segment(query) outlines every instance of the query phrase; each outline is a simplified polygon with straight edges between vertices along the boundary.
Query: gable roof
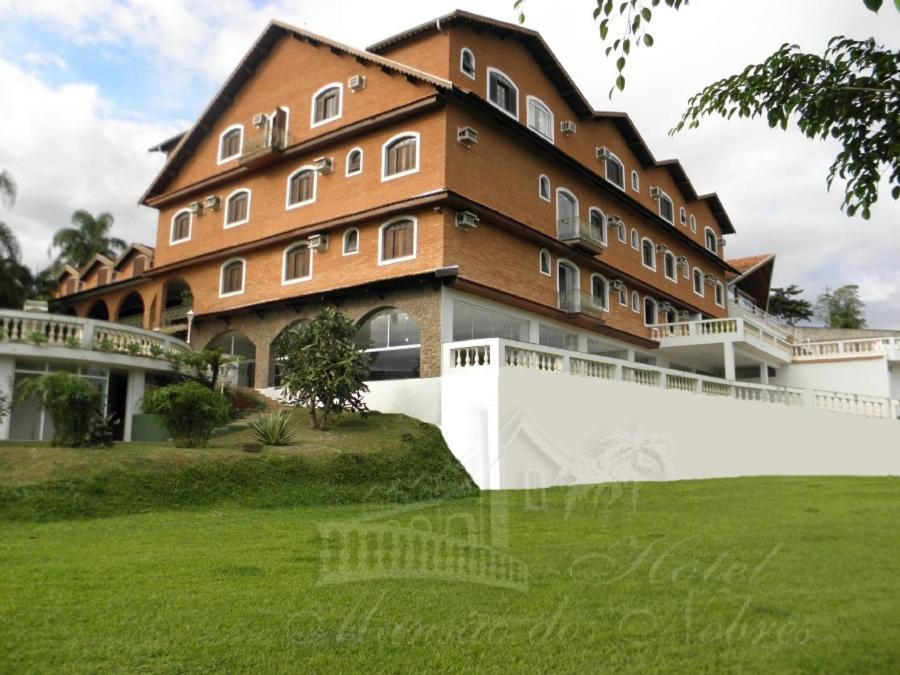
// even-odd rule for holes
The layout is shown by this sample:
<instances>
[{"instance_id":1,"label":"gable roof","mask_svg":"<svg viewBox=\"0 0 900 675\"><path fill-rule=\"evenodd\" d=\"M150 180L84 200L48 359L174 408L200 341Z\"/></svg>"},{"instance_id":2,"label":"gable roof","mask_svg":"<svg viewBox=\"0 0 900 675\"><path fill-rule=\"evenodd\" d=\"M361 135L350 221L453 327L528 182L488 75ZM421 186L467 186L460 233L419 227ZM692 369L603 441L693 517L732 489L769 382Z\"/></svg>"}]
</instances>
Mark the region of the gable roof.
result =
<instances>
[{"instance_id":1,"label":"gable roof","mask_svg":"<svg viewBox=\"0 0 900 675\"><path fill-rule=\"evenodd\" d=\"M514 37L524 44L542 70L556 87L562 97L581 120L603 121L611 120L625 139L628 146L645 168L663 168L667 170L688 201L707 201L724 234L734 234L735 229L717 193L698 194L678 159L657 161L628 114L624 112L595 110L538 32L521 26L460 10L456 10L442 16L372 44L366 49L370 52L378 53L400 43L417 38L432 31L439 31L452 24L469 24L484 30L492 31L504 37Z\"/></svg>"},{"instance_id":2,"label":"gable roof","mask_svg":"<svg viewBox=\"0 0 900 675\"><path fill-rule=\"evenodd\" d=\"M110 269L114 269L114 264L112 260L103 255L98 253L93 256L83 267L78 277L82 279L96 266L101 265Z\"/></svg>"},{"instance_id":3,"label":"gable roof","mask_svg":"<svg viewBox=\"0 0 900 675\"><path fill-rule=\"evenodd\" d=\"M76 278L76 279L80 277L78 270L70 265L67 264L62 266L60 270L56 273L55 278L58 283L64 276L68 275Z\"/></svg>"},{"instance_id":4,"label":"gable roof","mask_svg":"<svg viewBox=\"0 0 900 675\"><path fill-rule=\"evenodd\" d=\"M155 252L155 248L135 242L128 246L117 259L114 264L114 269L118 270L134 255L144 255L148 257L148 261L153 258Z\"/></svg>"},{"instance_id":5,"label":"gable roof","mask_svg":"<svg viewBox=\"0 0 900 675\"><path fill-rule=\"evenodd\" d=\"M728 286L737 286L743 291L753 297L758 307L766 309L774 270L775 254L769 253L740 258L731 259L727 261L739 274L726 274Z\"/></svg>"},{"instance_id":6,"label":"gable roof","mask_svg":"<svg viewBox=\"0 0 900 675\"><path fill-rule=\"evenodd\" d=\"M267 58L275 44L284 37L289 36L314 45L325 45L333 51L350 55L362 62L370 63L445 90L452 90L452 83L446 80L369 52L363 51L280 21L272 20L253 44L212 99L193 126L179 137L174 137L162 142L150 150L171 148L165 164L139 201L144 204L148 198L158 193L183 165L199 142L210 130L213 124L232 101L235 95L252 76L258 66ZM170 143L178 138L173 147Z\"/></svg>"}]
</instances>

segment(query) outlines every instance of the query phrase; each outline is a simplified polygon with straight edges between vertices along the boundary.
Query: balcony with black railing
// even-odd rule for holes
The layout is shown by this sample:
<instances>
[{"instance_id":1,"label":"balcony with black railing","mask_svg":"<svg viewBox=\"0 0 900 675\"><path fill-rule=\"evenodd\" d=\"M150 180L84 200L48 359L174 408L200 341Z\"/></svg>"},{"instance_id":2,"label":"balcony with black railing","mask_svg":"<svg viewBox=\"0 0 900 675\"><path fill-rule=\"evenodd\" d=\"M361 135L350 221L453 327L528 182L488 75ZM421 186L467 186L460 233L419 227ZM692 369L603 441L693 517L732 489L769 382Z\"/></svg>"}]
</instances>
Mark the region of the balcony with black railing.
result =
<instances>
[{"instance_id":1,"label":"balcony with black railing","mask_svg":"<svg viewBox=\"0 0 900 675\"><path fill-rule=\"evenodd\" d=\"M558 292L558 308L569 314L578 314L591 317L595 319L603 319L605 312L601 300L588 293L581 292L580 290L563 290Z\"/></svg>"},{"instance_id":2,"label":"balcony with black railing","mask_svg":"<svg viewBox=\"0 0 900 675\"><path fill-rule=\"evenodd\" d=\"M583 251L593 255L601 252L606 246L602 224L577 217L557 219L557 232L559 240Z\"/></svg>"},{"instance_id":3,"label":"balcony with black railing","mask_svg":"<svg viewBox=\"0 0 900 675\"><path fill-rule=\"evenodd\" d=\"M289 132L282 129L268 128L244 139L242 153L239 161L242 166L253 167L263 165L275 160L288 145L290 140Z\"/></svg>"}]
</instances>

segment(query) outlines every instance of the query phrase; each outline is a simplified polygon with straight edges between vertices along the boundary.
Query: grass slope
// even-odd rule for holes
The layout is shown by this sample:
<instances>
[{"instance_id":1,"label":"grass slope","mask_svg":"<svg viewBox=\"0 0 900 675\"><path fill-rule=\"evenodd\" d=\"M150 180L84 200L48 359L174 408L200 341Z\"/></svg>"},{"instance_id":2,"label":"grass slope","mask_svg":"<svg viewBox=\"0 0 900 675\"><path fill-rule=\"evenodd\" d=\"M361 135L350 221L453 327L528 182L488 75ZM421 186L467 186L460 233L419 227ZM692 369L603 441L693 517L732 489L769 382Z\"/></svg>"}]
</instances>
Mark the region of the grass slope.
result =
<instances>
[{"instance_id":1,"label":"grass slope","mask_svg":"<svg viewBox=\"0 0 900 675\"><path fill-rule=\"evenodd\" d=\"M797 673L900 672L900 527L900 480L885 478L748 478L742 479L578 488L512 493L487 493L463 499L381 507L370 505L313 506L259 510L232 507L53 523L0 522L0 671L25 673L68 672L571 672ZM511 560L481 558L482 567L466 567L439 545L417 549L408 542L428 536L485 543L509 554L525 574L515 588L503 587ZM330 533L356 527L372 535L343 547ZM378 539L378 533L399 528L409 535ZM462 580L481 569L481 584Z\"/></svg>"}]
</instances>

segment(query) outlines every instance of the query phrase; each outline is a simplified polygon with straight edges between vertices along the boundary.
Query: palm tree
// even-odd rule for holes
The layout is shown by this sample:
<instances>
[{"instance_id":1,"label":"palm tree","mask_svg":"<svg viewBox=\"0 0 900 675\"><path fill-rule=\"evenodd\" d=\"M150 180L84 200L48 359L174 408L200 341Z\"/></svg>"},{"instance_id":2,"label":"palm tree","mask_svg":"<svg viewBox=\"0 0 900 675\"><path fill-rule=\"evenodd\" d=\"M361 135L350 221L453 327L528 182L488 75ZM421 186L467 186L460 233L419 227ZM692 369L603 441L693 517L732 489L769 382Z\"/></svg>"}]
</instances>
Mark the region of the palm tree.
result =
<instances>
[{"instance_id":1,"label":"palm tree","mask_svg":"<svg viewBox=\"0 0 900 675\"><path fill-rule=\"evenodd\" d=\"M2 201L10 208L14 204L17 192L17 186L11 175L8 171L4 170L0 172L0 197L2 197Z\"/></svg>"},{"instance_id":2,"label":"palm tree","mask_svg":"<svg viewBox=\"0 0 900 675\"><path fill-rule=\"evenodd\" d=\"M120 239L108 236L114 223L114 218L109 212L103 212L95 217L86 210L80 209L72 214L72 223L78 227L61 229L54 235L52 246L60 249L58 262L80 268L97 253L113 259L126 247L126 242Z\"/></svg>"}]
</instances>

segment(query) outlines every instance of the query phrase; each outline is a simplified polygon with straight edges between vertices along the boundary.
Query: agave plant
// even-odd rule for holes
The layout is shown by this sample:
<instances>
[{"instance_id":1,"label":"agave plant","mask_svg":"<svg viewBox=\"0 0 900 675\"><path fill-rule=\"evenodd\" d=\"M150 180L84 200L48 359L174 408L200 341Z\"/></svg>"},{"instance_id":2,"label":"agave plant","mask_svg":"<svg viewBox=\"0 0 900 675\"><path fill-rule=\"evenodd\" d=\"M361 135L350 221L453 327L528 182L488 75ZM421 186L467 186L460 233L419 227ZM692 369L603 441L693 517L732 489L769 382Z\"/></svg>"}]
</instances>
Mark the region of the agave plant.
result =
<instances>
[{"instance_id":1,"label":"agave plant","mask_svg":"<svg viewBox=\"0 0 900 675\"><path fill-rule=\"evenodd\" d=\"M261 444L273 446L286 446L292 443L296 434L296 429L291 419L290 411L282 410L262 415L250 424L256 438Z\"/></svg>"}]
</instances>

